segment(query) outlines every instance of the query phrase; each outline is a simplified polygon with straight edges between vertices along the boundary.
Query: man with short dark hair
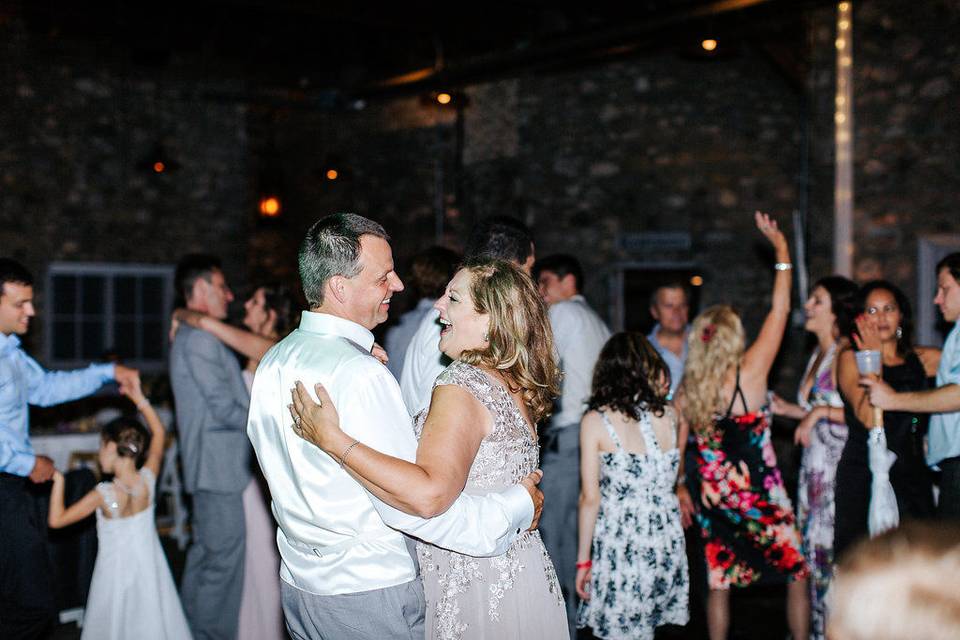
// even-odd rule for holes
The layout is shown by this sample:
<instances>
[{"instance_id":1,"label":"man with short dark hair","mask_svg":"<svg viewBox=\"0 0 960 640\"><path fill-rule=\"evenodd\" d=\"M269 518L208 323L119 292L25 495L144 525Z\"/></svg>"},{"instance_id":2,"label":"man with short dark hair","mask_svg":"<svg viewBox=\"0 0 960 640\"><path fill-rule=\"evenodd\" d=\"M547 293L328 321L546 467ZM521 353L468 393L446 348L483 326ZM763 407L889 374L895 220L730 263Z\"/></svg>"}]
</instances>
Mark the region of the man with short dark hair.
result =
<instances>
[{"instance_id":1,"label":"man with short dark hair","mask_svg":"<svg viewBox=\"0 0 960 640\"><path fill-rule=\"evenodd\" d=\"M439 350L441 327L439 323L439 312L433 311L423 317L406 351L400 382L404 401L411 417L429 407L434 380L451 362ZM467 244L466 260L477 258L491 258L509 261L521 268L525 273L530 274L535 258L533 238L529 228L520 220L503 216L495 216L483 220L476 225Z\"/></svg>"},{"instance_id":2,"label":"man with short dark hair","mask_svg":"<svg viewBox=\"0 0 960 640\"><path fill-rule=\"evenodd\" d=\"M540 529L544 544L553 561L565 600L571 637L575 637L576 607L577 596L575 587L580 476L580 421L591 392L593 370L600 352L610 335L608 327L581 295L582 269L577 258L564 254L555 254L537 261L533 268L534 279L547 306L560 367L563 375L561 392L542 437L541 464L544 475L541 486L546 501Z\"/></svg>"},{"instance_id":3,"label":"man with short dark hair","mask_svg":"<svg viewBox=\"0 0 960 640\"><path fill-rule=\"evenodd\" d=\"M249 398L237 358L228 348L210 333L183 324L177 332L170 353L170 378L175 400L178 435L185 489L193 497L192 524L193 540L187 554L181 590L185 612L195 637L231 639L236 637L244 574L245 527L242 493L251 479L250 448L245 431ZM188 308L221 320L226 318L233 296L227 284L218 259L212 256L196 254L185 256L177 266L176 282Z\"/></svg>"},{"instance_id":4,"label":"man with short dark hair","mask_svg":"<svg viewBox=\"0 0 960 640\"><path fill-rule=\"evenodd\" d=\"M944 342L936 377L937 388L928 391L896 392L887 383L872 377L861 377L860 384L868 388L871 404L884 410L933 413L927 432L928 445L926 458L929 465L942 471L937 512L942 519L960 519L960 321L960 252L947 255L936 266L938 285L934 303L939 307L945 321L955 324Z\"/></svg>"},{"instance_id":5,"label":"man with short dark hair","mask_svg":"<svg viewBox=\"0 0 960 640\"><path fill-rule=\"evenodd\" d=\"M0 258L0 638L25 638L44 637L54 624L56 614L55 595L45 540L46 520L38 520L36 508L29 493L29 485L46 483L53 477L54 467L51 458L35 454L30 441L28 405L49 406L77 399L93 393L106 382L116 380L123 387L135 383L139 375L137 371L118 364L99 364L75 371L47 371L21 349L18 336L25 334L34 315L32 274L22 265L12 259Z\"/></svg>"},{"instance_id":6,"label":"man with short dark hair","mask_svg":"<svg viewBox=\"0 0 960 640\"><path fill-rule=\"evenodd\" d=\"M376 222L354 214L333 214L314 223L300 247L299 270L310 311L304 311L298 328L268 351L260 361L253 385L248 431L273 499L273 510L279 526L277 541L281 557L281 595L288 629L295 638L404 638L416 640L424 636L425 603L416 563L401 532L462 554L485 556L503 554L524 529L535 527L537 506L543 500L530 478L501 492L481 496L461 494L444 513L429 519L408 515L380 501L355 481L341 465L349 450L336 459L298 436L287 408L295 382L304 381L314 399L313 383L322 383L336 407L342 428L358 441L385 454L413 462L418 446L395 379L370 353L373 342L372 330L387 318L391 298L404 287L394 270L392 253L385 230Z\"/></svg>"}]
</instances>

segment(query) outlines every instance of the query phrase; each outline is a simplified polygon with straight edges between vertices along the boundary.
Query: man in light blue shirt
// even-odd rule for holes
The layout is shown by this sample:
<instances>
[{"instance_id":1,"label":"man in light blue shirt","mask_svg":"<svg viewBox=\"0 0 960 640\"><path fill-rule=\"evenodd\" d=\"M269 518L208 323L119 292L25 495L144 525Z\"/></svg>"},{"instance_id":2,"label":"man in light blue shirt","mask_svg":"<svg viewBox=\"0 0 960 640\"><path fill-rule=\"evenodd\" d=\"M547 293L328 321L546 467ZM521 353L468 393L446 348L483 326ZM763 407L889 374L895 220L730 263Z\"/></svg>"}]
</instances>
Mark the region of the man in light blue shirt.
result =
<instances>
[{"instance_id":1,"label":"man in light blue shirt","mask_svg":"<svg viewBox=\"0 0 960 640\"><path fill-rule=\"evenodd\" d=\"M46 371L20 348L19 335L25 334L34 315L32 277L27 269L14 260L0 257L0 638L43 637L53 622L56 611L44 539L46 523L37 519L36 510L28 492L29 484L45 483L52 478L54 467L51 458L35 455L29 439L28 405L48 406L80 398L93 393L106 382L116 379L122 386L130 384L138 377L138 371L118 365L93 365L78 371Z\"/></svg>"},{"instance_id":2,"label":"man in light blue shirt","mask_svg":"<svg viewBox=\"0 0 960 640\"><path fill-rule=\"evenodd\" d=\"M937 389L926 391L897 393L885 382L861 377L860 384L868 387L871 404L884 410L933 413L928 430L927 461L929 465L942 471L937 515L943 518L960 519L960 325L957 321L960 316L960 253L951 253L937 264L937 292L934 301L946 321L955 323L944 344L936 377Z\"/></svg>"},{"instance_id":3,"label":"man in light blue shirt","mask_svg":"<svg viewBox=\"0 0 960 640\"><path fill-rule=\"evenodd\" d=\"M670 398L671 400L681 380L687 356L687 338L689 314L689 305L686 290L681 283L669 283L656 288L651 296L650 312L656 323L647 338L666 363L670 372Z\"/></svg>"}]
</instances>

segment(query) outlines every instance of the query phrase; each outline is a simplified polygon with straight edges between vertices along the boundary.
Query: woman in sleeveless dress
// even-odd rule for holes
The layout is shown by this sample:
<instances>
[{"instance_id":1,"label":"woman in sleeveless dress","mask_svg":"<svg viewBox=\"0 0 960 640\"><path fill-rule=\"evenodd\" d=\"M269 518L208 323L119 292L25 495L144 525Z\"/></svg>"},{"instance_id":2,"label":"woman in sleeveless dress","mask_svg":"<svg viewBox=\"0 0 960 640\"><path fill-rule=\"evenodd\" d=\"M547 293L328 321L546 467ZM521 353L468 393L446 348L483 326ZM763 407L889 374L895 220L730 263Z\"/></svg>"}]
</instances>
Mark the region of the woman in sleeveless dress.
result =
<instances>
[{"instance_id":1,"label":"woman in sleeveless dress","mask_svg":"<svg viewBox=\"0 0 960 640\"><path fill-rule=\"evenodd\" d=\"M804 328L817 338L817 345L811 355L801 380L796 404L787 402L774 395L771 407L775 415L782 415L799 420L795 433L795 442L804 446L799 475L797 515L805 557L812 573L810 584L811 614L811 638L821 640L825 637L826 605L825 597L834 571L833 543L835 511L834 488L837 465L847 437L842 400L837 387L837 351L846 347L853 323L859 286L842 276L828 276L816 282L804 307L806 318Z\"/></svg>"},{"instance_id":2,"label":"woman in sleeveless dress","mask_svg":"<svg viewBox=\"0 0 960 640\"><path fill-rule=\"evenodd\" d=\"M85 496L68 508L64 509L64 480L59 471L55 473L48 518L49 527L59 528L75 523L96 511L98 550L85 611L81 639L100 640L189 640L191 635L171 573L157 533L154 512L156 478L163 458L165 431L154 409L143 395L138 380L120 391L135 403L150 427L150 432L135 418L120 417L104 426L98 462L103 473L113 475L113 480L101 482Z\"/></svg>"},{"instance_id":3,"label":"woman in sleeveless dress","mask_svg":"<svg viewBox=\"0 0 960 640\"><path fill-rule=\"evenodd\" d=\"M808 569L801 552L794 514L777 465L770 437L769 411L766 405L767 377L781 343L790 311L791 267L787 241L773 220L759 212L754 217L759 230L775 248L776 262L772 306L754 343L746 351L744 333L740 318L731 307L723 305L709 308L694 320L688 339L688 358L677 404L682 417L679 441L685 444L687 429L692 428L696 439L700 497L697 519L704 539L708 579L707 623L711 640L726 639L729 628L729 588L774 581L787 581L787 619L793 638L807 638L809 624Z\"/></svg>"},{"instance_id":4,"label":"woman in sleeveless dress","mask_svg":"<svg viewBox=\"0 0 960 640\"><path fill-rule=\"evenodd\" d=\"M558 370L553 354L552 334L544 305L531 278L510 263L486 259L469 262L457 272L436 304L443 326L438 348L455 362L436 380L429 409L415 416L414 426L420 442L415 464L387 456L349 438L339 428L336 411L324 389L317 384L318 406L300 385L294 395L293 415L299 417L303 436L337 459L372 493L397 508L426 518L446 510L461 492L482 494L516 485L537 469L539 453L535 425L546 416L557 392ZM569 636L565 610L556 574L537 531L529 531L520 536L503 555L482 558L467 556L420 542L417 546L427 606L425 625L427 638L555 640Z\"/></svg>"},{"instance_id":5,"label":"woman in sleeveless dress","mask_svg":"<svg viewBox=\"0 0 960 640\"><path fill-rule=\"evenodd\" d=\"M882 355L882 379L898 391L914 391L928 388L928 377L935 376L939 361L939 350L913 346L912 341L912 315L909 300L898 287L886 281L871 281L860 290L857 329L854 339L858 348L878 350ZM859 375L853 349L846 349L839 354L838 375L849 434L839 462L836 481L836 509L835 553L839 555L859 539L868 536L868 514L872 479L868 459L868 433L875 425L874 411L864 387L859 386ZM888 474L894 490L901 521L931 517L934 512L931 474L924 460L923 442L929 414L888 411L882 413L882 424L888 447L897 457Z\"/></svg>"},{"instance_id":6,"label":"woman in sleeveless dress","mask_svg":"<svg viewBox=\"0 0 960 640\"><path fill-rule=\"evenodd\" d=\"M667 404L670 372L657 352L640 333L619 333L610 338L601 351L595 369L588 411L581 420L581 491L579 511L579 536L576 587L581 600L577 626L591 628L595 638L653 640L657 626L670 624L683 625L688 621L688 567L678 501L674 490L679 462L676 413Z\"/></svg>"}]
</instances>

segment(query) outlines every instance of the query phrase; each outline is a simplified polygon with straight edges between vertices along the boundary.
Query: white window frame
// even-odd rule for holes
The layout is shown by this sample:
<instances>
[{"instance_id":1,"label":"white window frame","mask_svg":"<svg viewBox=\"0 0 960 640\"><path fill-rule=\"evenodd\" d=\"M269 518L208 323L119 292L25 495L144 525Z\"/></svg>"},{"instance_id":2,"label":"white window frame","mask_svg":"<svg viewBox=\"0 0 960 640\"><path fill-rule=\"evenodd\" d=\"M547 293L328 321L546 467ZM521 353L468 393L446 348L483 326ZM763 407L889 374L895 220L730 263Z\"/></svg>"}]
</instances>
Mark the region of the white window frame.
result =
<instances>
[{"instance_id":1,"label":"white window frame","mask_svg":"<svg viewBox=\"0 0 960 640\"><path fill-rule=\"evenodd\" d=\"M59 368L83 366L89 363L83 360L54 358L54 337L53 322L55 306L53 280L55 276L100 276L106 279L103 316L105 320L104 344L108 347L115 344L114 282L115 278L125 276L160 277L163 283L161 309L172 310L174 297L174 265L91 262L54 262L49 265L46 276L45 287L45 306L49 313L44 316L49 319L44 332L44 350L49 366ZM123 364L148 372L160 372L166 369L170 342L165 338L169 331L170 321L169 313L163 311L162 316L162 333L161 358L156 360L134 359L123 360Z\"/></svg>"}]
</instances>

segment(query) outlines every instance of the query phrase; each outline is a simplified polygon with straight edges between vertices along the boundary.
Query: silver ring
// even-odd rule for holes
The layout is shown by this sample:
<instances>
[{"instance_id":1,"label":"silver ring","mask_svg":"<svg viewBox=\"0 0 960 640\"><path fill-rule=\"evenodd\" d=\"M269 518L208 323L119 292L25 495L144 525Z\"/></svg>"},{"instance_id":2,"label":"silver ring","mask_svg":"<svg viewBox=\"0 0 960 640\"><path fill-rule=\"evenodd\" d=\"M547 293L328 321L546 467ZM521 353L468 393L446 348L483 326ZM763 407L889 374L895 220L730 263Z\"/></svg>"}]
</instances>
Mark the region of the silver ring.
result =
<instances>
[{"instance_id":1,"label":"silver ring","mask_svg":"<svg viewBox=\"0 0 960 640\"><path fill-rule=\"evenodd\" d=\"M302 420L301 416L295 414L293 418L294 422L294 423L297 428L301 428L301 424Z\"/></svg>"}]
</instances>

